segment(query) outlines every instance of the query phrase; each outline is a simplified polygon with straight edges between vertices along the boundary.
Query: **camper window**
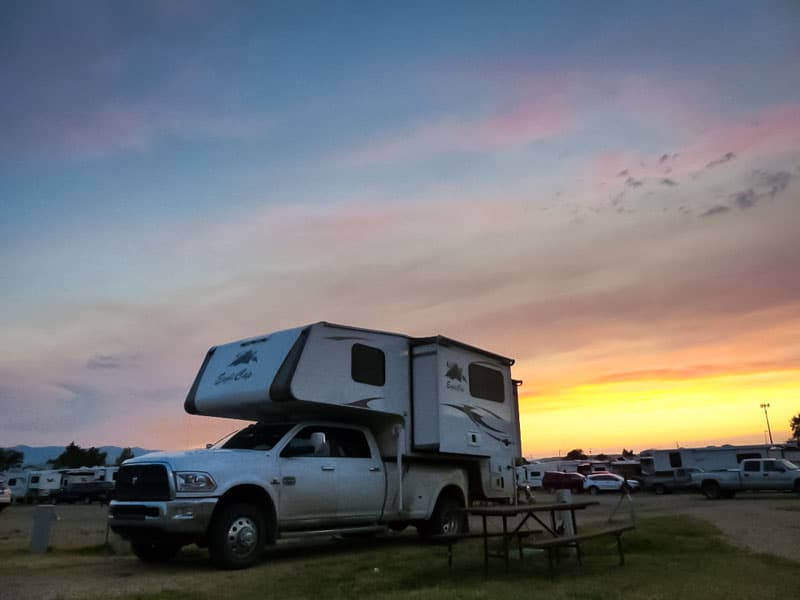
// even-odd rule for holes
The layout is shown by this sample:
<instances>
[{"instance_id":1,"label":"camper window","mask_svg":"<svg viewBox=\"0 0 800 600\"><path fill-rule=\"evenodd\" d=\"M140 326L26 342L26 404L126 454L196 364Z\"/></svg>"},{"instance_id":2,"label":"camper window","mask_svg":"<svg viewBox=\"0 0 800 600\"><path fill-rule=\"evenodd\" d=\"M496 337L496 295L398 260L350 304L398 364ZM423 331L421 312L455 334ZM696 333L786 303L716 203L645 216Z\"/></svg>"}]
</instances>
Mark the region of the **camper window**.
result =
<instances>
[{"instance_id":1,"label":"camper window","mask_svg":"<svg viewBox=\"0 0 800 600\"><path fill-rule=\"evenodd\" d=\"M678 468L682 467L682 460L680 452L669 452L669 458L670 466L673 468Z\"/></svg>"},{"instance_id":2,"label":"camper window","mask_svg":"<svg viewBox=\"0 0 800 600\"><path fill-rule=\"evenodd\" d=\"M39 483L40 480L40 476L36 475L31 477L31 483Z\"/></svg>"},{"instance_id":3,"label":"camper window","mask_svg":"<svg viewBox=\"0 0 800 600\"><path fill-rule=\"evenodd\" d=\"M756 452L754 453L737 453L736 457L737 463L741 463L744 459L757 459L762 457L761 453Z\"/></svg>"},{"instance_id":4,"label":"camper window","mask_svg":"<svg viewBox=\"0 0 800 600\"><path fill-rule=\"evenodd\" d=\"M354 381L376 386L383 386L385 383L385 355L383 351L377 348L367 346L360 344L353 344L351 354L351 376Z\"/></svg>"},{"instance_id":5,"label":"camper window","mask_svg":"<svg viewBox=\"0 0 800 600\"><path fill-rule=\"evenodd\" d=\"M472 362L469 366L469 379L470 395L474 397L501 403L504 401L504 384L502 372Z\"/></svg>"}]
</instances>

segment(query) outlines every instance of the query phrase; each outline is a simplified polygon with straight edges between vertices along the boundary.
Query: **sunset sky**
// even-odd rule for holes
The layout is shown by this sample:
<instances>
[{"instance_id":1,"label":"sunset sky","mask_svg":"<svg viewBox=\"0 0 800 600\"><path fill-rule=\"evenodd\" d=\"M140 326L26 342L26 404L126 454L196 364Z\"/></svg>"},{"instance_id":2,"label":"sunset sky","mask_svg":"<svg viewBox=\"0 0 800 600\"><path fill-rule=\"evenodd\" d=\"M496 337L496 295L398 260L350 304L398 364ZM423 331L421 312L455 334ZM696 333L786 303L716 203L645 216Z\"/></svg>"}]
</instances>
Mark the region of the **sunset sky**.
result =
<instances>
[{"instance_id":1,"label":"sunset sky","mask_svg":"<svg viewBox=\"0 0 800 600\"><path fill-rule=\"evenodd\" d=\"M184 415L182 402L209 346L322 320L418 335L443 334L517 359L514 376L521 379L523 454L550 455L574 448L601 451L764 441L765 419L759 404L767 402L775 441L787 439L790 417L800 412L800 2L716 2L58 2L5 0L0 12L0 445L116 445L167 449L199 446L237 427L237 422Z\"/></svg>"}]
</instances>

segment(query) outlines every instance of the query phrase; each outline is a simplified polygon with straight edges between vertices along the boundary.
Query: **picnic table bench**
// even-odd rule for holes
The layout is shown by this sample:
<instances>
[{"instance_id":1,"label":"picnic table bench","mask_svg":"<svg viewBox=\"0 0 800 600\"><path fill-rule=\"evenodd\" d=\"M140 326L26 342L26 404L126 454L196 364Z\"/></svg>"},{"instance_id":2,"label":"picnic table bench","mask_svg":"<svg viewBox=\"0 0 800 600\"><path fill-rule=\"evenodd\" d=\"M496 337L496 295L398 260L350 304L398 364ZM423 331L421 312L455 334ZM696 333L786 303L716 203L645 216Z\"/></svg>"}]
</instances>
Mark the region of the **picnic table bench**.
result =
<instances>
[{"instance_id":1,"label":"picnic table bench","mask_svg":"<svg viewBox=\"0 0 800 600\"><path fill-rule=\"evenodd\" d=\"M446 545L448 550L447 553L448 567L452 568L453 550L453 546L460 541L472 539L483 539L487 545L489 539L503 539L504 544L503 548L507 548L507 542L516 539L520 558L521 560L523 556L523 547L522 542L530 536L542 533L542 530L520 530L522 531L508 532L504 533L500 532L494 533L489 532L485 533L481 532L454 534L442 534L430 537L428 540L435 544ZM492 553L486 545L484 549L486 557L507 558L506 553Z\"/></svg>"},{"instance_id":2,"label":"picnic table bench","mask_svg":"<svg viewBox=\"0 0 800 600\"><path fill-rule=\"evenodd\" d=\"M558 561L560 548L570 547L575 548L578 564L582 566L581 542L588 540L607 536L616 538L618 552L619 554L620 565L624 565L624 555L621 537L624 532L635 529L633 524L610 527L606 527L602 529L571 535L561 536L539 540L535 540L525 543L524 547L538 549L547 550L548 556L548 564L550 576L553 577L553 568L554 558Z\"/></svg>"}]
</instances>

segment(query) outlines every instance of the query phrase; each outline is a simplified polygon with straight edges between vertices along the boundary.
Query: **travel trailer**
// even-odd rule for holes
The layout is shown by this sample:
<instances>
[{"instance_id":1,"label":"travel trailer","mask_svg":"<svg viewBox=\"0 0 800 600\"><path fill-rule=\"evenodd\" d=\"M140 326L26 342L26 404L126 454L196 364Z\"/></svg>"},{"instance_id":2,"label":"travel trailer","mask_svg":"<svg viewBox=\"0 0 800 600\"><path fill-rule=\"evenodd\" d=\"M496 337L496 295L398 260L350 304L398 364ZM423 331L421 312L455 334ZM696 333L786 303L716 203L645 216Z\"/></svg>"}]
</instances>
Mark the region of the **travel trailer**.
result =
<instances>
[{"instance_id":1,"label":"travel trailer","mask_svg":"<svg viewBox=\"0 0 800 600\"><path fill-rule=\"evenodd\" d=\"M712 446L696 448L651 449L640 452L641 473L645 476L668 472L682 468L697 468L707 472L727 469L738 468L743 460L758 458L786 458L791 460L794 456L791 448L761 444L757 445L732 445Z\"/></svg>"},{"instance_id":2,"label":"travel trailer","mask_svg":"<svg viewBox=\"0 0 800 600\"><path fill-rule=\"evenodd\" d=\"M6 483L12 493L12 497L15 502L22 502L27 498L29 481L30 471L19 469L13 469L4 473L3 476L6 480Z\"/></svg>"},{"instance_id":3,"label":"travel trailer","mask_svg":"<svg viewBox=\"0 0 800 600\"><path fill-rule=\"evenodd\" d=\"M251 425L209 449L177 453L153 453L126 461L118 472L116 492L109 515L111 529L131 541L134 552L145 561L167 560L186 544L207 545L213 562L228 569L254 565L265 545L283 537L364 533L415 526L423 537L463 531L467 524L462 509L474 500L514 503L516 494L515 462L521 455L516 381L510 376L513 360L442 336L416 337L322 322L213 347L208 352L184 404L188 413L252 421Z\"/></svg>"},{"instance_id":4,"label":"travel trailer","mask_svg":"<svg viewBox=\"0 0 800 600\"><path fill-rule=\"evenodd\" d=\"M62 472L59 470L41 470L39 471L30 471L30 474L27 493L27 499L36 502L46 502L50 501L55 502L59 494L62 487Z\"/></svg>"}]
</instances>

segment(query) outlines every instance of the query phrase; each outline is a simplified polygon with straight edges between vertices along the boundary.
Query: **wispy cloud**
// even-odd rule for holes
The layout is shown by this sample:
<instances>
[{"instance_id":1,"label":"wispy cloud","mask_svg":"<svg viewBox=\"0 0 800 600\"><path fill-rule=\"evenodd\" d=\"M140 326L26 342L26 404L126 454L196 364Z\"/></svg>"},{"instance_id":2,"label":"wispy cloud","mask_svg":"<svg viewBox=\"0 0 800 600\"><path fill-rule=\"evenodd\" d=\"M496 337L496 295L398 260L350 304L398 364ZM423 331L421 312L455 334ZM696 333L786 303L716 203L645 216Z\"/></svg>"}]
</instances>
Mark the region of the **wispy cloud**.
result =
<instances>
[{"instance_id":1,"label":"wispy cloud","mask_svg":"<svg viewBox=\"0 0 800 600\"><path fill-rule=\"evenodd\" d=\"M379 137L336 157L336 163L351 165L379 164L451 152L490 152L528 144L564 133L572 125L572 111L563 101L548 98L525 102L522 106L492 115L478 115L466 117L445 117L416 125L403 132Z\"/></svg>"},{"instance_id":2,"label":"wispy cloud","mask_svg":"<svg viewBox=\"0 0 800 600\"><path fill-rule=\"evenodd\" d=\"M724 155L717 159L708 162L705 166L706 169L711 169L715 167L726 163L734 159L737 156L732 152L726 152Z\"/></svg>"}]
</instances>

